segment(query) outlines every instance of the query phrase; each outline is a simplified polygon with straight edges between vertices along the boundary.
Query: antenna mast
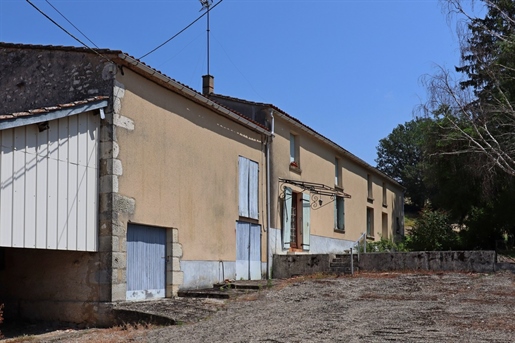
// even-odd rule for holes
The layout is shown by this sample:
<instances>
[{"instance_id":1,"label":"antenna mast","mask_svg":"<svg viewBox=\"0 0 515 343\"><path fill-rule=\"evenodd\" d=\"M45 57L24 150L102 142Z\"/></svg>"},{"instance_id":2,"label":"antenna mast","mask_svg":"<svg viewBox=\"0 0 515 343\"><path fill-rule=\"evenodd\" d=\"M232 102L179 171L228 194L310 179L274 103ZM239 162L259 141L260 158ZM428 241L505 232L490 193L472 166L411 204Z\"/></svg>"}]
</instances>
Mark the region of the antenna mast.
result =
<instances>
[{"instance_id":1,"label":"antenna mast","mask_svg":"<svg viewBox=\"0 0 515 343\"><path fill-rule=\"evenodd\" d=\"M206 11L207 9L207 75L210 75L210 7L212 3L212 0L200 0L202 7L201 11L205 9Z\"/></svg>"}]
</instances>

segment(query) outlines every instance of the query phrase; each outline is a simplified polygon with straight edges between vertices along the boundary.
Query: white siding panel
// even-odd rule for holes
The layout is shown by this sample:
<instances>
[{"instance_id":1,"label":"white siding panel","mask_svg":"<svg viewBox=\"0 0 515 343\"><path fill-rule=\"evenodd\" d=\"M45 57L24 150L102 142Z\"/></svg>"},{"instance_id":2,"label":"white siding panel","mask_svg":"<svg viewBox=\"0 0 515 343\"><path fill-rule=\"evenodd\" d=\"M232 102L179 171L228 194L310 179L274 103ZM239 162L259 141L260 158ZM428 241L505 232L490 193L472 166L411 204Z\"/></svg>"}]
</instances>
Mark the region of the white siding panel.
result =
<instances>
[{"instance_id":1,"label":"white siding panel","mask_svg":"<svg viewBox=\"0 0 515 343\"><path fill-rule=\"evenodd\" d=\"M49 129L40 133L36 124L0 131L1 150L0 157L0 246L15 247L89 251L96 251L97 247L98 165L98 147L99 117L88 112L49 122Z\"/></svg>"},{"instance_id":2,"label":"white siding panel","mask_svg":"<svg viewBox=\"0 0 515 343\"><path fill-rule=\"evenodd\" d=\"M12 229L13 233L12 242L12 247L23 247L24 243L24 232L25 210L24 202L25 198L25 152L25 127L19 127L14 129L14 144L13 183L13 225Z\"/></svg>"},{"instance_id":3,"label":"white siding panel","mask_svg":"<svg viewBox=\"0 0 515 343\"><path fill-rule=\"evenodd\" d=\"M52 249L57 247L58 227L58 206L59 202L58 193L59 178L58 171L59 162L58 161L59 154L58 147L59 143L58 138L59 131L57 125L51 125L48 131L48 160L47 158L48 168L47 196L46 207L47 218L46 227L46 248Z\"/></svg>"},{"instance_id":4,"label":"white siding panel","mask_svg":"<svg viewBox=\"0 0 515 343\"><path fill-rule=\"evenodd\" d=\"M77 250L77 213L78 193L79 195L77 182L78 174L78 166L73 163L68 163L68 206L66 216L66 222L67 250ZM72 154L71 150L69 154Z\"/></svg>"},{"instance_id":5,"label":"white siding panel","mask_svg":"<svg viewBox=\"0 0 515 343\"><path fill-rule=\"evenodd\" d=\"M13 148L14 130L7 130L5 131L0 131L1 136L0 175L0 237L0 245L7 246L12 246L12 216L13 206L12 202L13 190Z\"/></svg>"},{"instance_id":6,"label":"white siding panel","mask_svg":"<svg viewBox=\"0 0 515 343\"><path fill-rule=\"evenodd\" d=\"M26 126L25 136L26 141L25 162L25 218L24 247L36 248L36 202L37 180L37 157L36 153L37 139L37 133L38 131L36 125Z\"/></svg>"},{"instance_id":7,"label":"white siding panel","mask_svg":"<svg viewBox=\"0 0 515 343\"><path fill-rule=\"evenodd\" d=\"M96 251L98 242L97 236L97 216L98 210L97 199L97 179L98 171L92 168L88 168L87 171L88 184L87 205L87 220L86 243L87 245L86 250L91 251Z\"/></svg>"}]
</instances>

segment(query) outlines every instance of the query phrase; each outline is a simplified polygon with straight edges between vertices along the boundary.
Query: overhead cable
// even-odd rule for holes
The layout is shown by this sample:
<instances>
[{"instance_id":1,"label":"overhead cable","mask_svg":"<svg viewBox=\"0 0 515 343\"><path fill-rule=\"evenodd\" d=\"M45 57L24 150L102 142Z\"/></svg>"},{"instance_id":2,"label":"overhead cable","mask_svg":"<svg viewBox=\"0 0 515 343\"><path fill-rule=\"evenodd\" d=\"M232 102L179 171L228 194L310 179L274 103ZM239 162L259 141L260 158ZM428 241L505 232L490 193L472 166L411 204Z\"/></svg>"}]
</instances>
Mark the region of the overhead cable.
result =
<instances>
[{"instance_id":1,"label":"overhead cable","mask_svg":"<svg viewBox=\"0 0 515 343\"><path fill-rule=\"evenodd\" d=\"M97 48L100 48L91 40L78 28L59 11L55 6L51 4L49 0L44 0L58 13L71 25L80 33L81 33L83 37L84 37L93 45Z\"/></svg>"},{"instance_id":2,"label":"overhead cable","mask_svg":"<svg viewBox=\"0 0 515 343\"><path fill-rule=\"evenodd\" d=\"M90 47L78 38L76 37L60 25L49 16L41 10L29 0L26 0L29 4L44 16L63 31L78 42L85 47L89 49L101 57L106 59L109 61L114 63L112 60L105 56L104 56L94 49Z\"/></svg>"},{"instance_id":3,"label":"overhead cable","mask_svg":"<svg viewBox=\"0 0 515 343\"><path fill-rule=\"evenodd\" d=\"M140 60L154 52L166 44L179 35L190 27L203 17L222 2L224 0L221 0L211 7L208 8L206 12L205 12L188 25L183 29L173 36L152 50L138 58Z\"/></svg>"}]
</instances>

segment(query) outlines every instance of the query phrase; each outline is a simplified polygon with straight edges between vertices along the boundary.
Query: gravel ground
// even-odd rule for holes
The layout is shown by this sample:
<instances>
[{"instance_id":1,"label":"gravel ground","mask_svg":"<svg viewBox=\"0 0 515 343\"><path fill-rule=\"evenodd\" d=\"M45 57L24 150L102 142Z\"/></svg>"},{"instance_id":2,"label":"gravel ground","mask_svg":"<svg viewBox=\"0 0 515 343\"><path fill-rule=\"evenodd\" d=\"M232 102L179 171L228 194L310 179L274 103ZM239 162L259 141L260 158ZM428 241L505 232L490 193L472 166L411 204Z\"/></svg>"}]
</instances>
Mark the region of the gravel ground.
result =
<instances>
[{"instance_id":1,"label":"gravel ground","mask_svg":"<svg viewBox=\"0 0 515 343\"><path fill-rule=\"evenodd\" d=\"M515 273L480 274L438 273L362 273L353 277L307 277L285 280L271 289L245 295L225 302L204 299L208 317L195 323L163 327L93 330L54 333L28 337L31 342L54 342L58 341L89 342L220 342L383 342L388 341L411 342L515 342Z\"/></svg>"}]
</instances>

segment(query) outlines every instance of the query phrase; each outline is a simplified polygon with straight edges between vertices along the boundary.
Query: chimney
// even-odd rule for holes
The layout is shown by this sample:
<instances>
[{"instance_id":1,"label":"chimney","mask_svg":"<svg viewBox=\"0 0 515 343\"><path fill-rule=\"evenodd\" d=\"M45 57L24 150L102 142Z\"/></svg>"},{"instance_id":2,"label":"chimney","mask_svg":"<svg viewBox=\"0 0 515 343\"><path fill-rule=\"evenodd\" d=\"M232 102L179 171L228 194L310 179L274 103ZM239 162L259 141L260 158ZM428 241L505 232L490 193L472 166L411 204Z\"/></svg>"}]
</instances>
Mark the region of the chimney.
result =
<instances>
[{"instance_id":1,"label":"chimney","mask_svg":"<svg viewBox=\"0 0 515 343\"><path fill-rule=\"evenodd\" d=\"M208 96L213 93L214 93L214 78L213 76L208 74L209 75L206 75L202 76L203 83L202 88L202 93L204 96Z\"/></svg>"}]
</instances>

